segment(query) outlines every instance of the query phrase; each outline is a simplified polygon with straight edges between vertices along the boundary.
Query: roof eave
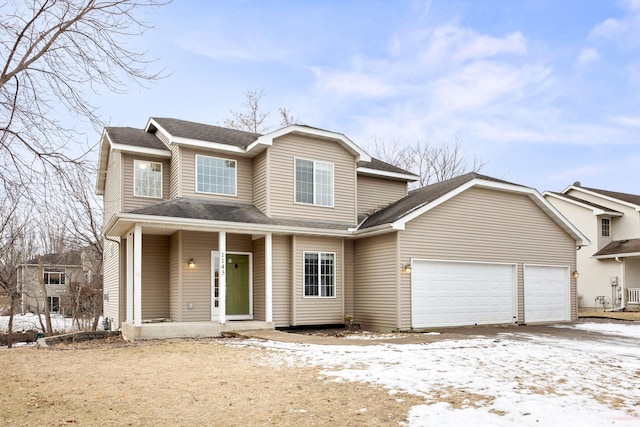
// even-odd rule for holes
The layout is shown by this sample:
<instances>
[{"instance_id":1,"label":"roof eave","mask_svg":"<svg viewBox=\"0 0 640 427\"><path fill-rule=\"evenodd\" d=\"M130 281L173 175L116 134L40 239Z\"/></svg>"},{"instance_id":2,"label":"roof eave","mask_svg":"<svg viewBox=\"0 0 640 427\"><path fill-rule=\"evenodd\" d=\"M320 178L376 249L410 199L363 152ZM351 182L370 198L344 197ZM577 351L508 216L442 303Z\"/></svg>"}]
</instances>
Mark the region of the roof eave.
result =
<instances>
[{"instance_id":1,"label":"roof eave","mask_svg":"<svg viewBox=\"0 0 640 427\"><path fill-rule=\"evenodd\" d=\"M333 229L306 227L253 223L220 221L188 218L136 214L130 213L116 213L109 221L104 230L104 234L108 236L119 237L125 234L134 224L138 223L143 225L173 228L179 228L183 230L199 230L215 228L223 228L227 231L249 234L264 233L291 233L313 235L319 235L341 237L349 237L353 233L346 227L343 229Z\"/></svg>"},{"instance_id":2,"label":"roof eave","mask_svg":"<svg viewBox=\"0 0 640 427\"><path fill-rule=\"evenodd\" d=\"M406 174L395 172L386 171L369 168L363 167L357 167L357 173L364 175L377 176L407 181L413 182L418 180L419 178L418 176L411 174Z\"/></svg>"}]
</instances>

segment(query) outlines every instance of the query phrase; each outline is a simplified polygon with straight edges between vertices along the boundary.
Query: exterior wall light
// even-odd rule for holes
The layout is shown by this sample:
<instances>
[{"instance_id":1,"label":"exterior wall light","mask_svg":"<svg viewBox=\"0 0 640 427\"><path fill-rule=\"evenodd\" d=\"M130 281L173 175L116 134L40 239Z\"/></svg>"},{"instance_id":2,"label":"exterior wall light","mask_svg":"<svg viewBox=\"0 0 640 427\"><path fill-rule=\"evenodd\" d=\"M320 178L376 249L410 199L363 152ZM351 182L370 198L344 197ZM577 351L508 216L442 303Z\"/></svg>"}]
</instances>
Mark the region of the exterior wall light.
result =
<instances>
[{"instance_id":1,"label":"exterior wall light","mask_svg":"<svg viewBox=\"0 0 640 427\"><path fill-rule=\"evenodd\" d=\"M410 263L406 263L401 266L401 272L405 274L411 274L412 269Z\"/></svg>"},{"instance_id":2,"label":"exterior wall light","mask_svg":"<svg viewBox=\"0 0 640 427\"><path fill-rule=\"evenodd\" d=\"M188 266L190 269L194 269L196 265L196 264L193 258L191 258L188 262Z\"/></svg>"},{"instance_id":3,"label":"exterior wall light","mask_svg":"<svg viewBox=\"0 0 640 427\"><path fill-rule=\"evenodd\" d=\"M576 279L578 279L580 275L578 271L573 271L571 274L571 278Z\"/></svg>"}]
</instances>

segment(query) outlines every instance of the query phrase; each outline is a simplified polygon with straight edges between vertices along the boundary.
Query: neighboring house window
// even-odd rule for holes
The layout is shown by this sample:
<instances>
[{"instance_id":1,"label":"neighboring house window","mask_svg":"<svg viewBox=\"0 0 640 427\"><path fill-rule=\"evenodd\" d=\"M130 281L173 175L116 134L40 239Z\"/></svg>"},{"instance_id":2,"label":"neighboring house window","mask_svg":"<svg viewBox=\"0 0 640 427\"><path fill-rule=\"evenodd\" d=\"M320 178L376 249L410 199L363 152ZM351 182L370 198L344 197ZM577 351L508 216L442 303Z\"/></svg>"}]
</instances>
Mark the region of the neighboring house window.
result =
<instances>
[{"instance_id":1,"label":"neighboring house window","mask_svg":"<svg viewBox=\"0 0 640 427\"><path fill-rule=\"evenodd\" d=\"M136 160L134 162L134 196L156 198L162 198L162 163Z\"/></svg>"},{"instance_id":2,"label":"neighboring house window","mask_svg":"<svg viewBox=\"0 0 640 427\"><path fill-rule=\"evenodd\" d=\"M47 303L49 312L54 313L59 313L60 309L60 298L57 296L48 296L47 299Z\"/></svg>"},{"instance_id":3,"label":"neighboring house window","mask_svg":"<svg viewBox=\"0 0 640 427\"><path fill-rule=\"evenodd\" d=\"M295 201L298 203L312 204L322 206L333 207L334 183L334 165L331 163L299 159L295 159Z\"/></svg>"},{"instance_id":4,"label":"neighboring house window","mask_svg":"<svg viewBox=\"0 0 640 427\"><path fill-rule=\"evenodd\" d=\"M304 297L335 297L335 254L322 252L304 252Z\"/></svg>"},{"instance_id":5,"label":"neighboring house window","mask_svg":"<svg viewBox=\"0 0 640 427\"><path fill-rule=\"evenodd\" d=\"M608 218L602 218L601 221L601 236L604 237L610 237L610 219Z\"/></svg>"},{"instance_id":6,"label":"neighboring house window","mask_svg":"<svg viewBox=\"0 0 640 427\"><path fill-rule=\"evenodd\" d=\"M231 160L219 158L196 155L196 192L206 193L230 195L236 196L237 168L236 160Z\"/></svg>"},{"instance_id":7,"label":"neighboring house window","mask_svg":"<svg viewBox=\"0 0 640 427\"><path fill-rule=\"evenodd\" d=\"M45 268L44 271L44 283L47 285L65 285L65 269Z\"/></svg>"}]
</instances>

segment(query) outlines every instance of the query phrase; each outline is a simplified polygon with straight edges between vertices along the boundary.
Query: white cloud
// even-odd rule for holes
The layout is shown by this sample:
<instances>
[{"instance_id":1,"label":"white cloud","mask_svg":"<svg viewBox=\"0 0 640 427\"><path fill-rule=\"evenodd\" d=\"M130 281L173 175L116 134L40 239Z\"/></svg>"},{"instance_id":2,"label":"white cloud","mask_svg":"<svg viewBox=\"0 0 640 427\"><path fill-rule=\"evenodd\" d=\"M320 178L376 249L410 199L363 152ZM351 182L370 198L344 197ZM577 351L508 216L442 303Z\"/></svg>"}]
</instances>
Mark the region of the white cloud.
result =
<instances>
[{"instance_id":1,"label":"white cloud","mask_svg":"<svg viewBox=\"0 0 640 427\"><path fill-rule=\"evenodd\" d=\"M640 116L639 116L618 115L620 116L615 116L611 118L612 122L615 124L625 126L636 127L640 128Z\"/></svg>"},{"instance_id":2,"label":"white cloud","mask_svg":"<svg viewBox=\"0 0 640 427\"><path fill-rule=\"evenodd\" d=\"M319 87L328 92L337 94L341 96L355 96L367 98L376 98L385 96L390 94L393 90L392 86L373 76L357 71L324 71L316 67L312 68L316 75Z\"/></svg>"},{"instance_id":3,"label":"white cloud","mask_svg":"<svg viewBox=\"0 0 640 427\"><path fill-rule=\"evenodd\" d=\"M602 38L612 40L618 43L625 48L640 46L640 0L627 0L621 3L626 12L621 18L608 18L593 27L590 36L593 38Z\"/></svg>"},{"instance_id":4,"label":"white cloud","mask_svg":"<svg viewBox=\"0 0 640 427\"><path fill-rule=\"evenodd\" d=\"M593 48L584 48L580 53L577 62L579 66L584 66L599 60L600 56L598 51Z\"/></svg>"}]
</instances>

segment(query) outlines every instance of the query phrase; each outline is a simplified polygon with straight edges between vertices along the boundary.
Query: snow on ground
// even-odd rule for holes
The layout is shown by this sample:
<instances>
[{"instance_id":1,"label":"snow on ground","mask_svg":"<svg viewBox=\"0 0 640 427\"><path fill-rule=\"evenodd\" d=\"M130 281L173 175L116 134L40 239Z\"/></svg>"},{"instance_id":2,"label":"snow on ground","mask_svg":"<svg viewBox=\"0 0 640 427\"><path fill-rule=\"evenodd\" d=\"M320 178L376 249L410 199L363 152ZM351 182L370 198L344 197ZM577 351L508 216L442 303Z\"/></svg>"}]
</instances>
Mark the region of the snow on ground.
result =
<instances>
[{"instance_id":1,"label":"snow on ground","mask_svg":"<svg viewBox=\"0 0 640 427\"><path fill-rule=\"evenodd\" d=\"M41 325L37 315L32 313L28 313L23 315L15 315L13 322L13 332L41 331ZM72 332L78 329L72 324L72 318L65 318L58 314L51 314L52 327L55 332ZM9 320L9 316L0 316L0 333L7 333ZM44 315L43 317L43 324L44 322Z\"/></svg>"},{"instance_id":2,"label":"snow on ground","mask_svg":"<svg viewBox=\"0 0 640 427\"><path fill-rule=\"evenodd\" d=\"M421 344L382 344L374 346L335 346L300 344L253 340L232 343L276 350L279 358L267 357L264 362L288 365L313 365L322 367L322 377L336 381L361 381L385 386L392 395L404 392L424 397L425 404L413 407L410 413L411 426L539 426L571 425L592 426L640 426L640 347L633 338L640 334L640 325L594 324L581 324L568 326L590 331L584 340L552 334L503 333L495 337L477 337L461 340L445 340ZM599 332L614 333L620 337L605 336Z\"/></svg>"}]
</instances>

